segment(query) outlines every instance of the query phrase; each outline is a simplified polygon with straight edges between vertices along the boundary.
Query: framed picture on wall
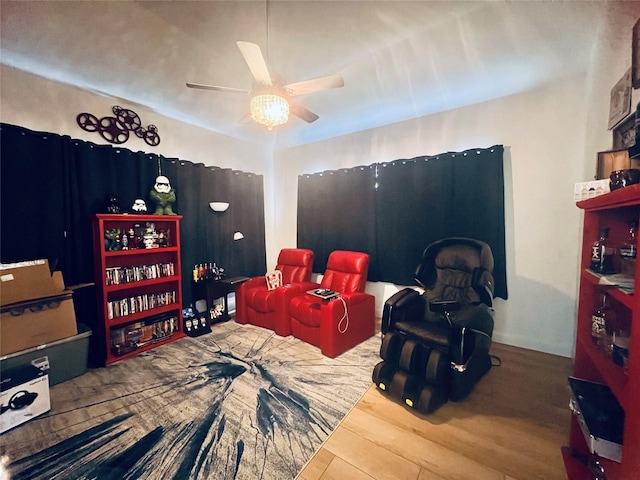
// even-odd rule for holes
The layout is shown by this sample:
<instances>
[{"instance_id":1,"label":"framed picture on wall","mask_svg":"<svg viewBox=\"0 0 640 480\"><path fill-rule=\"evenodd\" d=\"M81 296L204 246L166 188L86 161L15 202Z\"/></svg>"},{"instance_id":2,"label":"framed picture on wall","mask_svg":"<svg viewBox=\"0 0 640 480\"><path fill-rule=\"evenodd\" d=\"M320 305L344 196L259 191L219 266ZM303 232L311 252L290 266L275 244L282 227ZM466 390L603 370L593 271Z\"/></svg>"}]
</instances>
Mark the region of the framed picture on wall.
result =
<instances>
[{"instance_id":1,"label":"framed picture on wall","mask_svg":"<svg viewBox=\"0 0 640 480\"><path fill-rule=\"evenodd\" d=\"M621 79L616 83L611 92L610 112L609 117L608 129L611 129L627 117L631 110L631 93L632 89L631 84L631 69L629 69Z\"/></svg>"},{"instance_id":2,"label":"framed picture on wall","mask_svg":"<svg viewBox=\"0 0 640 480\"><path fill-rule=\"evenodd\" d=\"M636 114L631 114L616 126L613 130L613 149L627 149L635 145L636 139Z\"/></svg>"},{"instance_id":3,"label":"framed picture on wall","mask_svg":"<svg viewBox=\"0 0 640 480\"><path fill-rule=\"evenodd\" d=\"M633 28L632 35L632 70L631 68L632 76L632 87L635 89L640 88L640 18L635 24Z\"/></svg>"}]
</instances>

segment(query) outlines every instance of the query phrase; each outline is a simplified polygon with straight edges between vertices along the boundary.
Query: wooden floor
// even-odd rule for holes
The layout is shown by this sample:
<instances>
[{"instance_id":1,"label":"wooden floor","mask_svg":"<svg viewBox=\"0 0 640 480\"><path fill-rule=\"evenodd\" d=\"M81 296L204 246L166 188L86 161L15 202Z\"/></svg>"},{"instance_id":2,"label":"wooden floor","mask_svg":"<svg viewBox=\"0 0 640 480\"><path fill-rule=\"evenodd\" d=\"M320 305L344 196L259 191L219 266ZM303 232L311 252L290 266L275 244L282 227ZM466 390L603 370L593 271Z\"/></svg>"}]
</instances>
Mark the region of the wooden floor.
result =
<instances>
[{"instance_id":1,"label":"wooden floor","mask_svg":"<svg viewBox=\"0 0 640 480\"><path fill-rule=\"evenodd\" d=\"M485 480L566 479L560 451L561 446L567 444L570 418L567 377L572 371L571 359L493 343L492 353L501 359L503 365L494 368L485 376L468 398L462 402L446 404L430 416L418 416L402 405L388 399L372 385L365 394L299 475L298 480L450 480Z\"/></svg>"}]
</instances>

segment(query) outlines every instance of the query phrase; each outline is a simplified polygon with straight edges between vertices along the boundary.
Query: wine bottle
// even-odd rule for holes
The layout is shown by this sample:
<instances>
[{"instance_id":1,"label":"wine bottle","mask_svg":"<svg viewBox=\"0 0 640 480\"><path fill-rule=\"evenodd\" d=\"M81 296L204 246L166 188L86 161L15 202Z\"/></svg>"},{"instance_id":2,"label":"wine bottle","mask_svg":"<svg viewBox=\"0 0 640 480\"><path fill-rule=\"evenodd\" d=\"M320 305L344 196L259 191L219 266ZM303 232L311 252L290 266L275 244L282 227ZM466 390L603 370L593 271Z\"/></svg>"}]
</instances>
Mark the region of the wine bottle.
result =
<instances>
[{"instance_id":1,"label":"wine bottle","mask_svg":"<svg viewBox=\"0 0 640 480\"><path fill-rule=\"evenodd\" d=\"M616 317L616 313L610 306L608 296L604 291L601 295L601 303L593 312L591 320L591 338L594 344L596 344L605 350L605 351L610 357L612 346L612 338L609 332L615 325Z\"/></svg>"},{"instance_id":2,"label":"wine bottle","mask_svg":"<svg viewBox=\"0 0 640 480\"><path fill-rule=\"evenodd\" d=\"M620 256L625 259L635 259L637 252L637 222L634 221L630 224L629 229L628 236L625 242L620 246L619 251Z\"/></svg>"},{"instance_id":3,"label":"wine bottle","mask_svg":"<svg viewBox=\"0 0 640 480\"><path fill-rule=\"evenodd\" d=\"M614 250L608 243L609 228L602 228L599 235L599 239L592 244L591 253L592 251L590 269L595 272L605 274L614 272L614 263L613 259L614 255Z\"/></svg>"}]
</instances>

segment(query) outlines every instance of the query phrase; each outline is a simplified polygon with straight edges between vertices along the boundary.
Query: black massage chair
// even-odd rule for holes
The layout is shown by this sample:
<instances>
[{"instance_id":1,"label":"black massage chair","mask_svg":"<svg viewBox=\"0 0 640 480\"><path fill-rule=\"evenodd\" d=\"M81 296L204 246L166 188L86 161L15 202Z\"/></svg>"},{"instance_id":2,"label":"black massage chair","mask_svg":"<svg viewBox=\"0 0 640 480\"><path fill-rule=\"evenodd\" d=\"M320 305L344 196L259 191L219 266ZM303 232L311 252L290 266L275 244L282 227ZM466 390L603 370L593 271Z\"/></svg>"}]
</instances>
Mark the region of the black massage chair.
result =
<instances>
[{"instance_id":1,"label":"black massage chair","mask_svg":"<svg viewBox=\"0 0 640 480\"><path fill-rule=\"evenodd\" d=\"M490 349L494 323L492 303L493 297L493 257L490 247L484 242L466 238L447 238L431 244L424 252L423 260L416 270L415 279L424 290L423 294L412 288L406 288L396 293L385 302L381 327L382 339L380 355L383 360L374 367L372 378L378 389L406 405L422 413L431 413L449 400L456 401L464 399L491 367Z\"/></svg>"}]
</instances>

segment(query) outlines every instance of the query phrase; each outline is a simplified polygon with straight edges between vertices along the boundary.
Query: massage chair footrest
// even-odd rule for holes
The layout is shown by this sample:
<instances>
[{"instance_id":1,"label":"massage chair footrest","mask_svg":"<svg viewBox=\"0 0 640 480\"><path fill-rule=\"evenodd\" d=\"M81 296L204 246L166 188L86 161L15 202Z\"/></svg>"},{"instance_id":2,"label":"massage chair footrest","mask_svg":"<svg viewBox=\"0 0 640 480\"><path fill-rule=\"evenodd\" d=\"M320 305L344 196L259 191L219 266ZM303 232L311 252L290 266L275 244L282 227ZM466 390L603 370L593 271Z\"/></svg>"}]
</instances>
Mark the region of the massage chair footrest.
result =
<instances>
[{"instance_id":1,"label":"massage chair footrest","mask_svg":"<svg viewBox=\"0 0 640 480\"><path fill-rule=\"evenodd\" d=\"M451 368L450 356L433 346L397 333L389 333L384 336L381 347L380 356L387 364L394 365L410 374L422 379L427 383L440 386L446 386L450 384Z\"/></svg>"},{"instance_id":2,"label":"massage chair footrest","mask_svg":"<svg viewBox=\"0 0 640 480\"><path fill-rule=\"evenodd\" d=\"M428 383L420 376L415 374L411 374L394 364L385 362L380 362L375 366L372 377L373 381L378 389L382 391L398 401L422 413L428 414L434 412L448 400L448 396L447 387Z\"/></svg>"}]
</instances>

